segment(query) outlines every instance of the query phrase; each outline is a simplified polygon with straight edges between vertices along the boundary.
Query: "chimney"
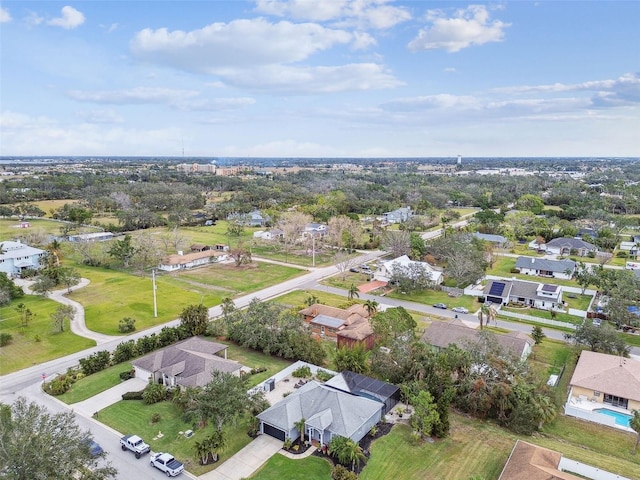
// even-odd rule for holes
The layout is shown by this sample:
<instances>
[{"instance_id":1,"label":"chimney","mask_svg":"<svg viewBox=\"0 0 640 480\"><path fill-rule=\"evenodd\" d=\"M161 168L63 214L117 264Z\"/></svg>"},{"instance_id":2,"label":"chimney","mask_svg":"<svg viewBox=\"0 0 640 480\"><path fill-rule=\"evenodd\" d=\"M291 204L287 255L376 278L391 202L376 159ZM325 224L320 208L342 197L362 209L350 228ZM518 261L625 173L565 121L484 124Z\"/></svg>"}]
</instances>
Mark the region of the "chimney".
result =
<instances>
[{"instance_id":1,"label":"chimney","mask_svg":"<svg viewBox=\"0 0 640 480\"><path fill-rule=\"evenodd\" d=\"M179 252L178 250L178 255L181 256L183 256L183 252L181 249Z\"/></svg>"},{"instance_id":2,"label":"chimney","mask_svg":"<svg viewBox=\"0 0 640 480\"><path fill-rule=\"evenodd\" d=\"M535 259L533 256L531 259L531 263L534 264L535 263Z\"/></svg>"}]
</instances>

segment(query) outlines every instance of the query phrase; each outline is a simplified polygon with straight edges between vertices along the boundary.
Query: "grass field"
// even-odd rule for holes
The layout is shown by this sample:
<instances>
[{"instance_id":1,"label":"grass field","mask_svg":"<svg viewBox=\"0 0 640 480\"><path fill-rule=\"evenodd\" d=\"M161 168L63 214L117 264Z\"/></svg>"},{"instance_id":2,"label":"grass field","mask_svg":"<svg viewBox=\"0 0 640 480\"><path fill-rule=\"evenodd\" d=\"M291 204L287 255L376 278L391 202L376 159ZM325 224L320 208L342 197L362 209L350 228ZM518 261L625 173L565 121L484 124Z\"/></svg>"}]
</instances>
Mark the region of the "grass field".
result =
<instances>
[{"instance_id":1,"label":"grass field","mask_svg":"<svg viewBox=\"0 0 640 480\"><path fill-rule=\"evenodd\" d=\"M58 307L58 303L40 296L26 295L0 308L0 333L7 333L13 336L12 342L8 345L0 348L0 375L2 375L70 354L97 345L94 341L72 334L67 323L64 332L58 333L53 333L53 326L50 316ZM16 308L19 303L23 303L34 315L26 327L22 327L22 319Z\"/></svg>"},{"instance_id":2,"label":"grass field","mask_svg":"<svg viewBox=\"0 0 640 480\"><path fill-rule=\"evenodd\" d=\"M153 451L169 451L179 460L183 462L187 470L194 475L198 476L215 468L219 463L206 466L200 466L194 449L195 442L200 441L209 434L210 426L202 429L197 429L192 437L186 438L179 433L194 428L191 424L182 421L180 412L173 403L166 401L146 406L142 401L134 400L129 400L116 403L100 411L98 419L123 434L135 433L143 438L150 446ZM247 435L248 419L244 418L236 427L225 429L227 445L220 457L220 462L224 461L248 444L252 439ZM154 413L158 413L161 418L159 422L152 423L151 418ZM120 447L103 445L104 449L116 448ZM156 438L158 432L162 432L163 438ZM146 461L144 456L140 461Z\"/></svg>"},{"instance_id":3,"label":"grass field","mask_svg":"<svg viewBox=\"0 0 640 480\"><path fill-rule=\"evenodd\" d=\"M279 454L276 454L268 460L260 470L250 477L251 480L313 480L330 479L332 467L330 462L321 458L312 456L302 459L291 459Z\"/></svg>"},{"instance_id":4,"label":"grass field","mask_svg":"<svg viewBox=\"0 0 640 480\"><path fill-rule=\"evenodd\" d=\"M119 375L121 372L131 371L132 366L129 362L125 362L85 377L77 381L71 386L70 390L63 394L55 397L59 400L69 404L76 403L85 400L121 383Z\"/></svg>"}]
</instances>

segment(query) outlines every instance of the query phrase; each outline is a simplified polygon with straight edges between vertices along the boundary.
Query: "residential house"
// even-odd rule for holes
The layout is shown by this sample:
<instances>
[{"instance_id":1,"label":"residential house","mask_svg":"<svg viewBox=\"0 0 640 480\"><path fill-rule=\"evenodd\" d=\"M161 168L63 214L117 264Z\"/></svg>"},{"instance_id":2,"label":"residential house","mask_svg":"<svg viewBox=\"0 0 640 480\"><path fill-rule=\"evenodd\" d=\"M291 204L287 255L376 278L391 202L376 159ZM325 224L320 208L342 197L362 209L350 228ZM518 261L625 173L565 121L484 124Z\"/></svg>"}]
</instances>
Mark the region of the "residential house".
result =
<instances>
[{"instance_id":1,"label":"residential house","mask_svg":"<svg viewBox=\"0 0 640 480\"><path fill-rule=\"evenodd\" d=\"M462 349L467 349L468 346L476 343L481 340L480 335L481 330L469 326L460 320L454 319L449 321L433 321L427 328L421 338L421 341L430 345L439 350L445 349L451 345L455 345ZM526 360L532 351L534 341L527 335L521 332L511 332L503 334L496 334L486 331L484 332L495 340L502 350L519 359L522 361Z\"/></svg>"},{"instance_id":2,"label":"residential house","mask_svg":"<svg viewBox=\"0 0 640 480\"><path fill-rule=\"evenodd\" d=\"M114 236L112 232L98 232L70 235L68 237L68 241L73 242L87 242L106 241L111 240Z\"/></svg>"},{"instance_id":3,"label":"residential house","mask_svg":"<svg viewBox=\"0 0 640 480\"><path fill-rule=\"evenodd\" d=\"M528 244L528 248L536 250L539 252L544 252L546 249L546 241L543 237L539 236L538 236Z\"/></svg>"},{"instance_id":4,"label":"residential house","mask_svg":"<svg viewBox=\"0 0 640 480\"><path fill-rule=\"evenodd\" d=\"M627 252L628 256L631 258L637 258L638 254L640 250L640 244L635 242L631 242L624 241L620 242L619 250Z\"/></svg>"},{"instance_id":5,"label":"residential house","mask_svg":"<svg viewBox=\"0 0 640 480\"><path fill-rule=\"evenodd\" d=\"M305 322L310 325L312 333L318 338L335 340L338 347L346 346L350 347L362 342L368 350L374 347L375 341L373 330L369 322L369 313L363 304L351 305L347 310L320 304L315 304L299 311Z\"/></svg>"},{"instance_id":6,"label":"residential house","mask_svg":"<svg viewBox=\"0 0 640 480\"><path fill-rule=\"evenodd\" d=\"M374 274L374 279L378 281L389 282L393 274L395 268L406 269L409 273L412 266L419 266L425 269L431 276L431 281L436 285L443 283L443 273L428 263L410 260L407 255L403 255L392 260L380 263Z\"/></svg>"},{"instance_id":7,"label":"residential house","mask_svg":"<svg viewBox=\"0 0 640 480\"><path fill-rule=\"evenodd\" d=\"M561 470L562 453L528 443L518 439L506 463L498 480L579 480L581 478Z\"/></svg>"},{"instance_id":8,"label":"residential house","mask_svg":"<svg viewBox=\"0 0 640 480\"><path fill-rule=\"evenodd\" d=\"M263 227L270 222L270 217L267 215L263 215L260 211L256 209L248 213L232 213L227 216L227 220L232 221L239 221L247 226L254 227Z\"/></svg>"},{"instance_id":9,"label":"residential house","mask_svg":"<svg viewBox=\"0 0 640 480\"><path fill-rule=\"evenodd\" d=\"M328 229L327 225L313 222L306 225L303 233L303 237L319 236L323 236L328 233Z\"/></svg>"},{"instance_id":10,"label":"residential house","mask_svg":"<svg viewBox=\"0 0 640 480\"><path fill-rule=\"evenodd\" d=\"M25 270L37 270L41 267L40 263L47 251L29 246L18 241L0 241L0 272L5 272L10 278L19 277Z\"/></svg>"},{"instance_id":11,"label":"residential house","mask_svg":"<svg viewBox=\"0 0 640 480\"><path fill-rule=\"evenodd\" d=\"M240 376L242 366L237 362L227 359L227 350L228 346L203 339L199 337L192 337L188 339L155 351L132 361L136 377L146 381L150 379L155 383L161 383L168 387L194 387L206 385L211 379L214 371Z\"/></svg>"},{"instance_id":12,"label":"residential house","mask_svg":"<svg viewBox=\"0 0 640 480\"><path fill-rule=\"evenodd\" d=\"M382 414L384 415L392 411L393 407L400 401L400 388L396 385L350 371L344 371L328 380L325 385L353 395L376 400L383 404Z\"/></svg>"},{"instance_id":13,"label":"residential house","mask_svg":"<svg viewBox=\"0 0 640 480\"><path fill-rule=\"evenodd\" d=\"M571 279L576 269L576 262L569 260L555 260L544 258L528 257L522 256L517 258L515 267L519 270L521 274L564 279Z\"/></svg>"},{"instance_id":14,"label":"residential house","mask_svg":"<svg viewBox=\"0 0 640 480\"><path fill-rule=\"evenodd\" d=\"M509 242L507 238L501 235L487 234L476 232L472 234L476 238L489 243L499 248L505 248Z\"/></svg>"},{"instance_id":15,"label":"residential house","mask_svg":"<svg viewBox=\"0 0 640 480\"><path fill-rule=\"evenodd\" d=\"M253 233L253 237L259 239L268 241L272 241L281 238L283 238L284 234L283 230L277 229L271 229L266 231L260 230Z\"/></svg>"},{"instance_id":16,"label":"residential house","mask_svg":"<svg viewBox=\"0 0 640 480\"><path fill-rule=\"evenodd\" d=\"M384 403L372 399L350 394L317 381L311 380L261 413L256 416L260 421L260 433L264 433L281 440L288 438L295 440L301 435L295 424L305 418L305 438L319 445L328 445L335 435L348 438L357 443L369 432L371 428L381 420Z\"/></svg>"},{"instance_id":17,"label":"residential house","mask_svg":"<svg viewBox=\"0 0 640 480\"><path fill-rule=\"evenodd\" d=\"M596 246L583 240L578 238L562 237L558 238L555 238L546 243L545 249L548 254L565 255L573 254L572 251L579 256L586 256L591 252L596 252L597 248Z\"/></svg>"},{"instance_id":18,"label":"residential house","mask_svg":"<svg viewBox=\"0 0 640 480\"><path fill-rule=\"evenodd\" d=\"M209 249L202 251L198 251L186 254L180 252L163 258L157 268L161 270L170 272L185 269L189 269L208 265L217 261L221 261L227 258L228 254L226 251Z\"/></svg>"},{"instance_id":19,"label":"residential house","mask_svg":"<svg viewBox=\"0 0 640 480\"><path fill-rule=\"evenodd\" d=\"M201 252L211 250L212 248L211 246L204 244L195 243L195 244L190 245L190 250L193 252Z\"/></svg>"},{"instance_id":20,"label":"residential house","mask_svg":"<svg viewBox=\"0 0 640 480\"><path fill-rule=\"evenodd\" d=\"M608 407L628 412L635 410L640 410L640 360L584 350L581 354L569 384L570 390L566 406L586 407L590 410Z\"/></svg>"},{"instance_id":21,"label":"residential house","mask_svg":"<svg viewBox=\"0 0 640 480\"><path fill-rule=\"evenodd\" d=\"M383 213L383 223L390 224L402 223L406 221L413 216L413 213L410 206L406 206L389 212Z\"/></svg>"},{"instance_id":22,"label":"residential house","mask_svg":"<svg viewBox=\"0 0 640 480\"><path fill-rule=\"evenodd\" d=\"M485 302L489 302L501 305L506 305L510 303L529 306L540 309L556 309L561 307L562 303L562 287L558 285L547 284L513 279L511 280L490 280L484 288L484 296Z\"/></svg>"}]
</instances>

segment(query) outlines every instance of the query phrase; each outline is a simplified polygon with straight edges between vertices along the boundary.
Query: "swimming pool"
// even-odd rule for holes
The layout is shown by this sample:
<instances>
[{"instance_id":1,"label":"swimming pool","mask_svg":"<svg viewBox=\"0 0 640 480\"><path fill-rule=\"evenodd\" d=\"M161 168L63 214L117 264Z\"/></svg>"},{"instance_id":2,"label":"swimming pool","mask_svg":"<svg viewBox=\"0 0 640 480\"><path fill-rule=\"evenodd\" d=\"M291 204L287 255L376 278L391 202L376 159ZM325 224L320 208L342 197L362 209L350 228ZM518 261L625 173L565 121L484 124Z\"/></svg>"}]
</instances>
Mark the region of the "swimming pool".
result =
<instances>
[{"instance_id":1,"label":"swimming pool","mask_svg":"<svg viewBox=\"0 0 640 480\"><path fill-rule=\"evenodd\" d=\"M615 424L623 426L629 427L630 425L631 416L626 414L604 408L602 408L593 410L594 412L607 415L615 418Z\"/></svg>"}]
</instances>

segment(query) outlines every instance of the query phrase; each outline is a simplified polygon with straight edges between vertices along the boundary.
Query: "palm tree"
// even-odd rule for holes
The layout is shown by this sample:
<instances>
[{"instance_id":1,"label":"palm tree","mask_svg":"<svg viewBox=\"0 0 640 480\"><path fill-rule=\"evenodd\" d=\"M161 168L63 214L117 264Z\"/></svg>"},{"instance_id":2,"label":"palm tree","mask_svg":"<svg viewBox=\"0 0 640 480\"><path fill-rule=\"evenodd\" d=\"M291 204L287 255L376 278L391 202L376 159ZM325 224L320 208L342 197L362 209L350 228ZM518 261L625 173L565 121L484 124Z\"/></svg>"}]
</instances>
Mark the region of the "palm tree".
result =
<instances>
[{"instance_id":1,"label":"palm tree","mask_svg":"<svg viewBox=\"0 0 640 480\"><path fill-rule=\"evenodd\" d=\"M298 421L294 423L295 428L300 432L301 438L301 443L304 444L304 436L306 419L303 417Z\"/></svg>"},{"instance_id":2,"label":"palm tree","mask_svg":"<svg viewBox=\"0 0 640 480\"><path fill-rule=\"evenodd\" d=\"M367 300L363 303L369 315L369 317L372 317L377 311L379 305L377 301L373 300L369 299L371 300Z\"/></svg>"},{"instance_id":3,"label":"palm tree","mask_svg":"<svg viewBox=\"0 0 640 480\"><path fill-rule=\"evenodd\" d=\"M365 461L366 457L361 446L357 443L350 439L348 439L344 444L342 448L339 456L339 460L343 463L351 463L351 470L354 471L355 470L356 462L358 463Z\"/></svg>"},{"instance_id":4,"label":"palm tree","mask_svg":"<svg viewBox=\"0 0 640 480\"><path fill-rule=\"evenodd\" d=\"M556 406L553 402L550 397L541 394L537 394L533 400L534 405L538 412L540 420L538 425L538 429L541 429L544 423L548 423L553 420L556 416L557 412Z\"/></svg>"},{"instance_id":5,"label":"palm tree","mask_svg":"<svg viewBox=\"0 0 640 480\"><path fill-rule=\"evenodd\" d=\"M357 287L352 283L348 291L348 298L349 300L353 300L355 296L355 298L359 298L359 291Z\"/></svg>"},{"instance_id":6,"label":"palm tree","mask_svg":"<svg viewBox=\"0 0 640 480\"><path fill-rule=\"evenodd\" d=\"M633 410L633 416L630 420L630 427L637 433L637 437L636 442L634 449L634 454L636 454L638 446L640 443L640 410Z\"/></svg>"},{"instance_id":7,"label":"palm tree","mask_svg":"<svg viewBox=\"0 0 640 480\"><path fill-rule=\"evenodd\" d=\"M206 438L205 440L213 457L213 461L218 461L219 454L223 451L226 445L226 439L224 435L224 431L215 429L212 434L212 435Z\"/></svg>"}]
</instances>

